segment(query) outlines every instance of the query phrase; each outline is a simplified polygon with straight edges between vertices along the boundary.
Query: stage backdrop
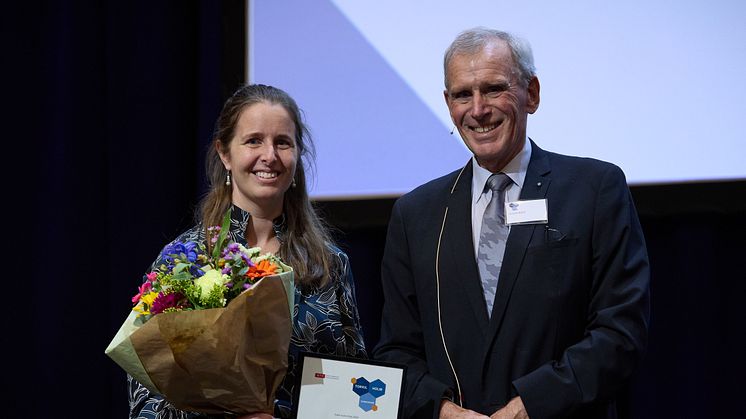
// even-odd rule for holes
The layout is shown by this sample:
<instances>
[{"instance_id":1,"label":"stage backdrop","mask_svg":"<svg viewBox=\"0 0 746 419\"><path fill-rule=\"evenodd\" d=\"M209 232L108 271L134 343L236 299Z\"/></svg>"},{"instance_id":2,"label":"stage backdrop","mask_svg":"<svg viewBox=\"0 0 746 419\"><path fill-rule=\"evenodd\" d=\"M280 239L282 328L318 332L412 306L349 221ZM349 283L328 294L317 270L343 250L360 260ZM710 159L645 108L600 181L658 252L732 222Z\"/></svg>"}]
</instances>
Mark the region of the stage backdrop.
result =
<instances>
[{"instance_id":1,"label":"stage backdrop","mask_svg":"<svg viewBox=\"0 0 746 419\"><path fill-rule=\"evenodd\" d=\"M131 308L130 300L160 248L191 223L193 209L206 189L201 165L222 101L243 81L245 57L245 0L185 2L181 1L107 0L86 3L42 0L31 2L9 2L0 16L4 52L3 81L3 202L6 213L3 247L3 376L1 417L6 418L127 418L125 373L102 352ZM632 187L641 216L653 268L652 320L649 350L641 369L620 404L624 419L746 417L741 388L746 371L741 358L746 349L743 316L746 276L743 261L746 250L746 182L704 182ZM321 202L322 211L338 230L339 243L350 255L367 345L377 343L381 304L379 269L392 199L342 200ZM731 39L702 46L697 38L713 38L709 26L715 18L726 28L738 17L728 3L712 2L681 40L672 39L671 48L692 40L692 66L708 60L710 66L674 91L641 91L635 83L626 87L640 93L640 106L673 95L690 104L692 112L721 108L724 118L681 118L696 133L706 124L714 132L740 122L743 105L737 118L728 119L737 102L719 100L691 101L687 93L722 85L744 47L731 48L732 61L719 55ZM358 105L356 99L372 95L398 95L396 88L385 92L372 82L355 85L331 85L319 95L329 95L325 114L307 115L313 129L317 117L344 113ZM377 114L396 107L398 99L377 108L367 107L358 121L377 120L379 137L414 141L429 127L416 127L405 137ZM412 160L433 150L430 161L449 161L450 154L463 153L448 130L423 148L408 151ZM611 106L616 98L602 91L614 82L610 79L594 87L569 78L579 95L596 94L604 100L576 110L578 122L592 106ZM710 146L716 134L700 140L703 160L716 159L729 168L737 151ZM381 173L401 171L387 168L388 160L398 158L395 146L355 156L354 162L378 161ZM668 2L670 13L656 16L662 26L680 18L681 10L699 2ZM326 1L281 1L289 16L309 3L334 11ZM662 81L673 69L641 63L648 78ZM553 95L548 84L564 84L562 80L545 84L541 112L547 112L547 102L573 100ZM629 108L618 119L633 125L651 116ZM363 142L362 128L349 127L344 131L351 145ZM408 5L383 3L393 22ZM549 55L535 44L540 74L551 76L542 62ZM352 171L323 167L318 172L350 177ZM313 32L325 30L327 22L310 17ZM414 117L441 127L440 118L423 114ZM656 139L670 144L679 140L678 132ZM272 23L291 32L289 20L277 19ZM275 59L286 53L280 36ZM605 54L609 51L576 51L575 55ZM731 78L735 96L742 81ZM595 67L577 68L582 74L593 73ZM499 2L505 10L524 6ZM658 7L640 8L641 16ZM344 59L359 60L353 50ZM638 63L629 62L630 71L638 71ZM333 38L328 48L345 40ZM335 150L319 149L320 157ZM404 170L403 179L415 176ZM565 138L560 130L552 138ZM430 8L433 2L416 2ZM296 70L302 76L305 64Z\"/></svg>"},{"instance_id":2,"label":"stage backdrop","mask_svg":"<svg viewBox=\"0 0 746 419\"><path fill-rule=\"evenodd\" d=\"M250 1L248 69L250 81L284 86L305 109L319 148L319 176L312 195L321 198L347 199L351 197L397 195L463 165L469 155L453 128L443 97L442 54L459 31L478 25L512 31L532 43L541 90L541 105L529 119L528 134L545 150L603 159L621 165L632 185L746 178L745 151L741 123L746 102L746 80L742 75L746 62L746 3L735 0L646 1L600 2L594 0L511 2L488 0L440 1L356 0L269 1Z\"/></svg>"}]
</instances>

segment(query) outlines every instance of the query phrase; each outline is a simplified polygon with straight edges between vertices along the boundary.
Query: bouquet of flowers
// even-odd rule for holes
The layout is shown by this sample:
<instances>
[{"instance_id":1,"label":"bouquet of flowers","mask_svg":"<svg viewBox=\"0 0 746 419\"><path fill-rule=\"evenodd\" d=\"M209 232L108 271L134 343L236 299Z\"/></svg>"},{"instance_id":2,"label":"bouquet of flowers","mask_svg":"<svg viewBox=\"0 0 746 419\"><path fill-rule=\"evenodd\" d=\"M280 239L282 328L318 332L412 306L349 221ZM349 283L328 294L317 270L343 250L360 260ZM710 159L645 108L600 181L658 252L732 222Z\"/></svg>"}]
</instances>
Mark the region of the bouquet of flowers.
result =
<instances>
[{"instance_id":1,"label":"bouquet of flowers","mask_svg":"<svg viewBox=\"0 0 746 419\"><path fill-rule=\"evenodd\" d=\"M134 308L105 352L128 373L151 391L162 395L179 409L207 413L227 413L272 412L275 392L284 377L287 367L287 354L292 327L292 313L294 301L293 270L273 254L262 254L259 248L246 248L240 244L226 241L230 218L230 209L220 226L207 229L207 243L187 242L173 242L163 250L159 265L147 274L133 299Z\"/></svg>"}]
</instances>

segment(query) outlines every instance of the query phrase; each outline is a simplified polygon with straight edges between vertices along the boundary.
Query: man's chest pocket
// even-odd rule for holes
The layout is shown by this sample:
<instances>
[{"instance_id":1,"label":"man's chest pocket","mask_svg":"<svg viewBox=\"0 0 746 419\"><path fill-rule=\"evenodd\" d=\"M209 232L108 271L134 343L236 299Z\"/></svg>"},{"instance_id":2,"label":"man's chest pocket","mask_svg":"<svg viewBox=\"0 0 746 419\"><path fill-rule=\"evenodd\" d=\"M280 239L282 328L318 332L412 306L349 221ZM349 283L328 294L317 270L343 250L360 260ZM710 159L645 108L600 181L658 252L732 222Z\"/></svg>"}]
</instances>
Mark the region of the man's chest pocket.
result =
<instances>
[{"instance_id":1,"label":"man's chest pocket","mask_svg":"<svg viewBox=\"0 0 746 419\"><path fill-rule=\"evenodd\" d=\"M572 285L572 273L578 260L578 253L579 239L566 237L559 240L540 243L527 248L526 255L522 265L518 283L522 291L535 299L553 301L561 298L570 291Z\"/></svg>"}]
</instances>

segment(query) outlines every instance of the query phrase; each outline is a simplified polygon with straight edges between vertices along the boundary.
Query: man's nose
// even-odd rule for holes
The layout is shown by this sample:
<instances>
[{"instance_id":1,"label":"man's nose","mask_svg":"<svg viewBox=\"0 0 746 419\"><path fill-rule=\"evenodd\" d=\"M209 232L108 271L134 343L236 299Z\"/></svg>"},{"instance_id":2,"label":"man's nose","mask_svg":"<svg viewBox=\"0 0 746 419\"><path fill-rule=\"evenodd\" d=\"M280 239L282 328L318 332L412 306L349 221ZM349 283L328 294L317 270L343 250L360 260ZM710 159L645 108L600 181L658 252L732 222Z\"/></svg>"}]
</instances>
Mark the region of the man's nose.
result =
<instances>
[{"instance_id":1,"label":"man's nose","mask_svg":"<svg viewBox=\"0 0 746 419\"><path fill-rule=\"evenodd\" d=\"M472 97L471 116L476 119L483 117L487 112L488 108L487 108L485 99L480 92L475 92Z\"/></svg>"}]
</instances>

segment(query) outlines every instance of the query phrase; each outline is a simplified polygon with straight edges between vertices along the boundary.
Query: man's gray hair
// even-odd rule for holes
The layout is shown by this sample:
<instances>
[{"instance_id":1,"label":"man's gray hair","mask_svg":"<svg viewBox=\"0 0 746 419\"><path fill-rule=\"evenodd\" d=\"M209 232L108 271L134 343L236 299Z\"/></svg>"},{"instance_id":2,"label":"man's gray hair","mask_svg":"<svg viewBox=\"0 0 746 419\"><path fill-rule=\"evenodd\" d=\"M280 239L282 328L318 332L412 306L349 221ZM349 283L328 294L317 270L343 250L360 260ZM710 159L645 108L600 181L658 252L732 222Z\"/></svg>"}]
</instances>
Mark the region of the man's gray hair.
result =
<instances>
[{"instance_id":1,"label":"man's gray hair","mask_svg":"<svg viewBox=\"0 0 746 419\"><path fill-rule=\"evenodd\" d=\"M476 27L461 32L451 44L446 51L444 57L444 73L446 90L448 87L448 65L451 59L457 55L471 55L481 51L492 42L497 40L504 41L508 46L511 52L513 60L519 72L519 79L524 86L528 86L529 82L536 74L531 46L528 42L518 37L507 32L481 27Z\"/></svg>"}]
</instances>

